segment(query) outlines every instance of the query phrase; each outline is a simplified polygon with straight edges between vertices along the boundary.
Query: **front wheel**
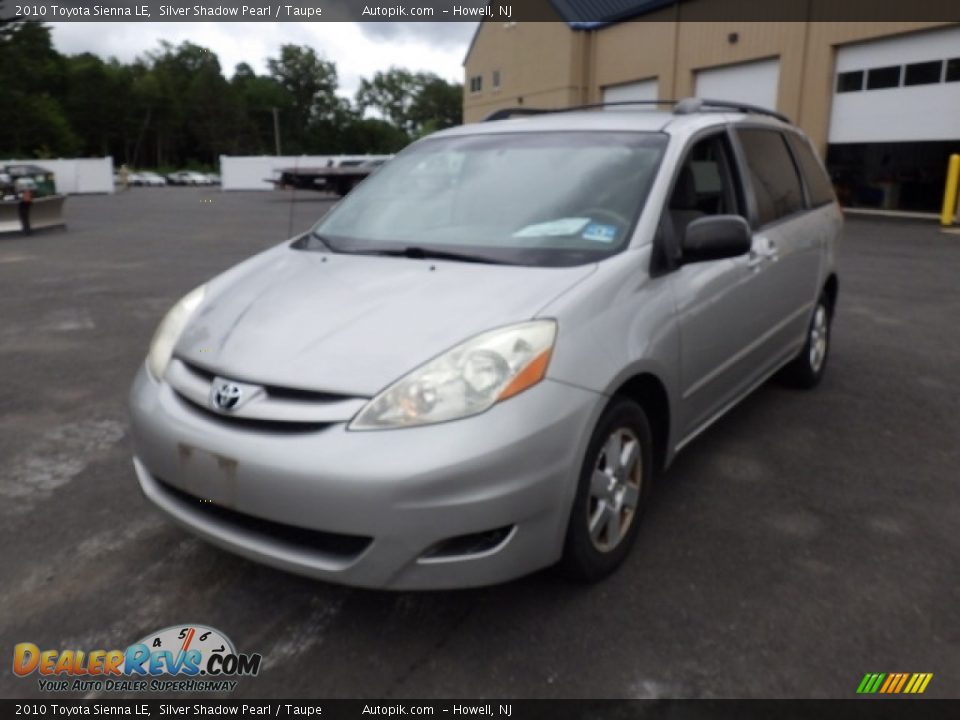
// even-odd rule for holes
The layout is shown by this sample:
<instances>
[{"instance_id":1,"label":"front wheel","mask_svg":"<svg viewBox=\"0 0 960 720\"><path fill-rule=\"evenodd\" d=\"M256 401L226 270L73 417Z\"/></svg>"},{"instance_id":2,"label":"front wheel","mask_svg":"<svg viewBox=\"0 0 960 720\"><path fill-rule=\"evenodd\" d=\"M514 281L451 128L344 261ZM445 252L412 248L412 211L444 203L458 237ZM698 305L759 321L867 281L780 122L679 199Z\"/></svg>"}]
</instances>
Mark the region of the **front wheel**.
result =
<instances>
[{"instance_id":1,"label":"front wheel","mask_svg":"<svg viewBox=\"0 0 960 720\"><path fill-rule=\"evenodd\" d=\"M825 371L830 344L832 315L831 307L825 294L821 294L816 304L808 329L806 341L799 354L782 371L781 377L787 384L804 389L814 388L820 382Z\"/></svg>"},{"instance_id":2,"label":"front wheel","mask_svg":"<svg viewBox=\"0 0 960 720\"><path fill-rule=\"evenodd\" d=\"M561 567L570 577L585 581L596 581L612 573L626 558L635 539L643 509L651 489L653 476L652 435L647 417L641 405L625 398L615 398L603 413L590 440L569 522Z\"/></svg>"}]
</instances>

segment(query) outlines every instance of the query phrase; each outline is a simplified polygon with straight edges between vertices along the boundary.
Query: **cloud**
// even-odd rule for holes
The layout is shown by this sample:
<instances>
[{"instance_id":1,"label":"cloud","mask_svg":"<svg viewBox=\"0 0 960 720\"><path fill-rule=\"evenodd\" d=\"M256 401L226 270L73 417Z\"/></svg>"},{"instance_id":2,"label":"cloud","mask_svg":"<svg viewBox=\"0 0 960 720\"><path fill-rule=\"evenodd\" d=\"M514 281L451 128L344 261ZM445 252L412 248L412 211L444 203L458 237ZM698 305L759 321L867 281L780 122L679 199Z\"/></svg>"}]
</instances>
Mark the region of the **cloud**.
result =
<instances>
[{"instance_id":1,"label":"cloud","mask_svg":"<svg viewBox=\"0 0 960 720\"><path fill-rule=\"evenodd\" d=\"M476 28L477 22L382 22L374 23L357 23L362 32L369 37L380 40L426 42L436 47L453 48L464 51Z\"/></svg>"},{"instance_id":2,"label":"cloud","mask_svg":"<svg viewBox=\"0 0 960 720\"><path fill-rule=\"evenodd\" d=\"M433 72L450 81L462 82L462 61L476 23L239 23L235 22L181 23L113 23L50 23L54 43L59 51L68 54L90 52L105 58L114 57L126 63L157 48L161 39L177 44L187 40L210 49L217 54L224 74L229 77L238 63L246 62L259 73L266 73L266 58L277 55L281 44L309 45L325 58L336 63L340 82L340 95L351 97L359 86L361 79L395 65L415 71Z\"/></svg>"}]
</instances>

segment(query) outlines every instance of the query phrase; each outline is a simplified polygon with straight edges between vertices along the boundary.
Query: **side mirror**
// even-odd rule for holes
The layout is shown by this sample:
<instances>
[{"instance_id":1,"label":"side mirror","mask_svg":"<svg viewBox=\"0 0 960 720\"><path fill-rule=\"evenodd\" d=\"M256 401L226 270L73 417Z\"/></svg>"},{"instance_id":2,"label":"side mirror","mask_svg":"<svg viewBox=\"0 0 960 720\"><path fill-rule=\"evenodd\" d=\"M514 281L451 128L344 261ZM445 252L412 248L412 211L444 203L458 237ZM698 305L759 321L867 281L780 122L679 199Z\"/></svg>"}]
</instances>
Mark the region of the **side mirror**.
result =
<instances>
[{"instance_id":1,"label":"side mirror","mask_svg":"<svg viewBox=\"0 0 960 720\"><path fill-rule=\"evenodd\" d=\"M697 262L742 256L750 251L752 242L750 227L744 218L736 215L717 215L696 219L687 225L682 242L682 258L684 262Z\"/></svg>"}]
</instances>

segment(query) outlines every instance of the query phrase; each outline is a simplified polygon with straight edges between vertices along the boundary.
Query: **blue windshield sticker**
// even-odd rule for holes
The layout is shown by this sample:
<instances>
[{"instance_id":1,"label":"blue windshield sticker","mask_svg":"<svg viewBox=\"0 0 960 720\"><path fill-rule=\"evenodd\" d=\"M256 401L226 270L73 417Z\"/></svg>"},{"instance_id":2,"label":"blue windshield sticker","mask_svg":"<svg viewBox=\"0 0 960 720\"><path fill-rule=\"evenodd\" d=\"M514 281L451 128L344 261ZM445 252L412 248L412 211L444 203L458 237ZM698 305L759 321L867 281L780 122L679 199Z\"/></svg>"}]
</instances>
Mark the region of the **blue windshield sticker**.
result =
<instances>
[{"instance_id":1,"label":"blue windshield sticker","mask_svg":"<svg viewBox=\"0 0 960 720\"><path fill-rule=\"evenodd\" d=\"M586 240L605 243L610 243L614 242L617 232L617 227L613 225L594 223L590 223L584 230L581 237Z\"/></svg>"}]
</instances>

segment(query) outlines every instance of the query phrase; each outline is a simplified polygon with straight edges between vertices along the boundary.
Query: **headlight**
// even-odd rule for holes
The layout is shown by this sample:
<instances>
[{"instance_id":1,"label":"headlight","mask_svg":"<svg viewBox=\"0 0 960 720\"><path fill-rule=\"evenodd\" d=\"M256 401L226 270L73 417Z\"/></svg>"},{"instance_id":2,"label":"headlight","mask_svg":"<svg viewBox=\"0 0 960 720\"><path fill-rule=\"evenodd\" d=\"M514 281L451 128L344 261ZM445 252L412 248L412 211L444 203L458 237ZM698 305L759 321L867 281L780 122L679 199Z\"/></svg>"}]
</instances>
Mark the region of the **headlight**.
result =
<instances>
[{"instance_id":1,"label":"headlight","mask_svg":"<svg viewBox=\"0 0 960 720\"><path fill-rule=\"evenodd\" d=\"M538 320L489 331L470 339L415 370L386 389L370 401L348 426L352 430L371 430L425 425L472 416L483 412L496 403L517 394L539 382L545 375L556 336L556 323L552 320Z\"/></svg>"},{"instance_id":2,"label":"headlight","mask_svg":"<svg viewBox=\"0 0 960 720\"><path fill-rule=\"evenodd\" d=\"M147 366L154 378L161 380L172 356L173 349L191 316L203 300L207 285L201 285L190 292L175 304L160 323L152 339L147 359Z\"/></svg>"}]
</instances>

